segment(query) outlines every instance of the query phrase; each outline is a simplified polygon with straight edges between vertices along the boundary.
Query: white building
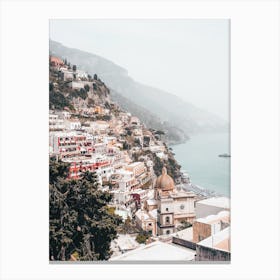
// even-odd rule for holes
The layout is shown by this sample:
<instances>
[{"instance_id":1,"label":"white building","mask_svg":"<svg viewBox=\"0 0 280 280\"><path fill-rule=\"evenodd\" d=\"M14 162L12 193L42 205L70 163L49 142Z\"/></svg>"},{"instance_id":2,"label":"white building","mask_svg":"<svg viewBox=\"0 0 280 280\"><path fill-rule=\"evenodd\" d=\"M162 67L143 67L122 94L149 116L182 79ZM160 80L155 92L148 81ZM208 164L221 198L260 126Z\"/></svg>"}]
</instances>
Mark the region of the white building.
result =
<instances>
[{"instance_id":1,"label":"white building","mask_svg":"<svg viewBox=\"0 0 280 280\"><path fill-rule=\"evenodd\" d=\"M124 191L128 191L131 190L132 187L136 185L137 181L136 182L135 177L133 173L133 172L128 171L123 169L120 169L115 172L116 175L120 175L119 176L116 181L118 185L120 190Z\"/></svg>"},{"instance_id":2,"label":"white building","mask_svg":"<svg viewBox=\"0 0 280 280\"><path fill-rule=\"evenodd\" d=\"M99 143L95 143L94 146L94 152L97 154L105 154L107 150L107 146L106 143L102 142L97 142Z\"/></svg>"},{"instance_id":3,"label":"white building","mask_svg":"<svg viewBox=\"0 0 280 280\"><path fill-rule=\"evenodd\" d=\"M71 115L71 113L67 111L60 111L56 112L58 116L62 119L70 119Z\"/></svg>"},{"instance_id":4,"label":"white building","mask_svg":"<svg viewBox=\"0 0 280 280\"><path fill-rule=\"evenodd\" d=\"M166 150L164 145L150 145L149 149L151 150L149 151L156 153L165 152L165 150Z\"/></svg>"},{"instance_id":5,"label":"white building","mask_svg":"<svg viewBox=\"0 0 280 280\"><path fill-rule=\"evenodd\" d=\"M92 89L92 82L85 81L75 80L76 81L71 81L67 83L67 86L73 89L80 89L85 87L85 85L88 85L90 89L91 87Z\"/></svg>"},{"instance_id":6,"label":"white building","mask_svg":"<svg viewBox=\"0 0 280 280\"><path fill-rule=\"evenodd\" d=\"M147 245L143 245L136 249L115 257L113 257L108 261L167 261L194 261L196 251L191 249L171 244L164 243L159 241L151 243Z\"/></svg>"},{"instance_id":7,"label":"white building","mask_svg":"<svg viewBox=\"0 0 280 280\"><path fill-rule=\"evenodd\" d=\"M88 77L88 73L85 71L78 69L77 69L75 73L76 73L77 78L87 79Z\"/></svg>"},{"instance_id":8,"label":"white building","mask_svg":"<svg viewBox=\"0 0 280 280\"><path fill-rule=\"evenodd\" d=\"M161 159L166 160L168 159L168 155L163 152L158 152L157 151L156 156Z\"/></svg>"},{"instance_id":9,"label":"white building","mask_svg":"<svg viewBox=\"0 0 280 280\"><path fill-rule=\"evenodd\" d=\"M128 217L131 218L132 218L131 212L129 210L125 209L115 209L114 213L117 215L119 215L122 219L124 222Z\"/></svg>"},{"instance_id":10,"label":"white building","mask_svg":"<svg viewBox=\"0 0 280 280\"><path fill-rule=\"evenodd\" d=\"M113 203L116 204L124 205L129 203L133 200L132 199L130 191L125 191L118 189L114 189L116 190L111 190L110 192L113 196Z\"/></svg>"},{"instance_id":11,"label":"white building","mask_svg":"<svg viewBox=\"0 0 280 280\"><path fill-rule=\"evenodd\" d=\"M151 234L154 236L156 236L157 230L157 209L154 209L150 211L147 211L143 209L139 209L135 214L135 221L138 228L150 233Z\"/></svg>"},{"instance_id":12,"label":"white building","mask_svg":"<svg viewBox=\"0 0 280 280\"><path fill-rule=\"evenodd\" d=\"M68 83L67 82L67 86L73 89L79 89L84 88L84 83L81 81L72 81Z\"/></svg>"},{"instance_id":13,"label":"white building","mask_svg":"<svg viewBox=\"0 0 280 280\"><path fill-rule=\"evenodd\" d=\"M81 122L77 120L66 120L65 123L66 128L70 130L74 130L82 128L81 127Z\"/></svg>"},{"instance_id":14,"label":"white building","mask_svg":"<svg viewBox=\"0 0 280 280\"><path fill-rule=\"evenodd\" d=\"M103 165L99 166L98 167L95 171L97 175L101 178L102 183L104 182L108 182L110 179L113 173L114 173L114 170L111 165L107 166L109 165L101 166Z\"/></svg>"},{"instance_id":15,"label":"white building","mask_svg":"<svg viewBox=\"0 0 280 280\"><path fill-rule=\"evenodd\" d=\"M56 114L49 114L49 130L52 131L61 131L65 129L64 120L59 118L60 117Z\"/></svg>"},{"instance_id":16,"label":"white building","mask_svg":"<svg viewBox=\"0 0 280 280\"><path fill-rule=\"evenodd\" d=\"M93 133L100 134L106 134L108 130L109 126L109 123L105 121L94 121L96 122L91 122L90 126L92 130Z\"/></svg>"},{"instance_id":17,"label":"white building","mask_svg":"<svg viewBox=\"0 0 280 280\"><path fill-rule=\"evenodd\" d=\"M197 219L203 217L205 217L212 214L213 216L221 211L225 210L229 211L230 209L230 199L227 197L212 197L212 198L201 200L196 202L196 209L195 207L196 217Z\"/></svg>"},{"instance_id":18,"label":"white building","mask_svg":"<svg viewBox=\"0 0 280 280\"><path fill-rule=\"evenodd\" d=\"M77 143L80 136L75 132L50 132L49 135L49 143L50 149L53 153L58 154L62 158L67 157L71 157L81 155L81 153L78 147Z\"/></svg>"},{"instance_id":19,"label":"white building","mask_svg":"<svg viewBox=\"0 0 280 280\"><path fill-rule=\"evenodd\" d=\"M72 70L64 69L60 68L62 69L60 69L63 75L63 79L64 81L73 80L74 76L74 74Z\"/></svg>"}]
</instances>

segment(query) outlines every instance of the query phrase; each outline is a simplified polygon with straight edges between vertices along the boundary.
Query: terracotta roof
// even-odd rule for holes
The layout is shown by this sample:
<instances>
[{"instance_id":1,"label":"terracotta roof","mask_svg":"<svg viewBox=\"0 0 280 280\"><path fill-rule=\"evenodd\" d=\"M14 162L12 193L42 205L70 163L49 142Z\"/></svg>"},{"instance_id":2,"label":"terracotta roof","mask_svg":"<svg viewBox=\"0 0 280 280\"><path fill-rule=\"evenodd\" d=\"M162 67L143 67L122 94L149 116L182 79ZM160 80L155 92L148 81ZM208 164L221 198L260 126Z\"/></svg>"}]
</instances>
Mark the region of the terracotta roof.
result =
<instances>
[{"instance_id":1,"label":"terracotta roof","mask_svg":"<svg viewBox=\"0 0 280 280\"><path fill-rule=\"evenodd\" d=\"M64 65L64 63L61 59L57 57L51 56L50 60L51 58L51 62L55 63L56 64Z\"/></svg>"}]
</instances>

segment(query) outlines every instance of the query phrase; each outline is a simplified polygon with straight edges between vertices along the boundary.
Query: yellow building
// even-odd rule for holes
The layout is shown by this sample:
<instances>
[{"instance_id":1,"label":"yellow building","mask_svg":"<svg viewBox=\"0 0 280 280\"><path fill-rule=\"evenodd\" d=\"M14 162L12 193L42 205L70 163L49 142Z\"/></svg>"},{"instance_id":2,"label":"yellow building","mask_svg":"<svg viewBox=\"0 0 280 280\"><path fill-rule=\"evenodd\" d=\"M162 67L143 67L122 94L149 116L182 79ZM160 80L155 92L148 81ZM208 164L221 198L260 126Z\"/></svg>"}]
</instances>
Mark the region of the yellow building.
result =
<instances>
[{"instance_id":1,"label":"yellow building","mask_svg":"<svg viewBox=\"0 0 280 280\"><path fill-rule=\"evenodd\" d=\"M130 164L125 167L125 169L131 172L133 172L134 176L137 177L144 173L146 170L145 166L143 162L134 162Z\"/></svg>"}]
</instances>

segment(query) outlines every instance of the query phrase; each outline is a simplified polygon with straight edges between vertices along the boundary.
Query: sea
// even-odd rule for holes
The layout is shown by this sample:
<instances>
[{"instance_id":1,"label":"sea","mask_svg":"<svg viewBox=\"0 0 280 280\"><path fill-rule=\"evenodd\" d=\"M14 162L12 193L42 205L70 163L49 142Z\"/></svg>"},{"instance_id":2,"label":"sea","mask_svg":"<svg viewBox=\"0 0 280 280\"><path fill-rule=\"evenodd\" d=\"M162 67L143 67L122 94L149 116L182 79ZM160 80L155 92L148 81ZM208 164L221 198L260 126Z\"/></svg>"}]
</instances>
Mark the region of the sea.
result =
<instances>
[{"instance_id":1,"label":"sea","mask_svg":"<svg viewBox=\"0 0 280 280\"><path fill-rule=\"evenodd\" d=\"M171 146L176 159L181 166L181 170L185 171L190 175L191 183L200 187L213 191L218 194L230 197L230 157L220 157L217 155L226 153L230 155L230 133L220 132L218 133L207 133L192 135L188 141L182 144L174 145Z\"/></svg>"}]
</instances>

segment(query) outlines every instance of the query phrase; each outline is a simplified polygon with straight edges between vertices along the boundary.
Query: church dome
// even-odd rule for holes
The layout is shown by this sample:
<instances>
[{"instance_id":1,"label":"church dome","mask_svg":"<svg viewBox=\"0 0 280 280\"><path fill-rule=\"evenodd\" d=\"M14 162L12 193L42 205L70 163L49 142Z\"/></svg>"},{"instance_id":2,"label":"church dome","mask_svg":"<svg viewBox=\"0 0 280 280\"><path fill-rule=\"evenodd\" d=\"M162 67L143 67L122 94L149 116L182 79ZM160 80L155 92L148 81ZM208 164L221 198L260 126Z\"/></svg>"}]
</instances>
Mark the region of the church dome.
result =
<instances>
[{"instance_id":1,"label":"church dome","mask_svg":"<svg viewBox=\"0 0 280 280\"><path fill-rule=\"evenodd\" d=\"M165 167L163 167L162 171L162 175L159 176L156 181L156 185L155 187L162 190L163 191L173 191L175 187L173 179L167 174L167 171Z\"/></svg>"}]
</instances>

